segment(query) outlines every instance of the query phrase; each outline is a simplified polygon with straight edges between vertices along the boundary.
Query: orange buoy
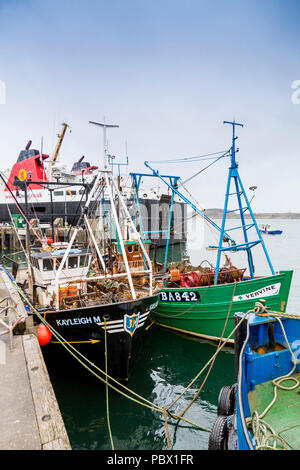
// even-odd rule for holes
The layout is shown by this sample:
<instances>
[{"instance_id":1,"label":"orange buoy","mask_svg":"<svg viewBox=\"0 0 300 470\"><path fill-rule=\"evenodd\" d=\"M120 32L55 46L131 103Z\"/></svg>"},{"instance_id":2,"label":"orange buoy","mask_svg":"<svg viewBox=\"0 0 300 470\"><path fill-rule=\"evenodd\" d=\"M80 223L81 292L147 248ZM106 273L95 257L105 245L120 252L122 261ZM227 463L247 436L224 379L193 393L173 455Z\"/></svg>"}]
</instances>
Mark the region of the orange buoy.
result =
<instances>
[{"instance_id":1,"label":"orange buoy","mask_svg":"<svg viewBox=\"0 0 300 470\"><path fill-rule=\"evenodd\" d=\"M52 337L52 334L50 330L43 324L39 324L37 328L38 336L38 340L40 345L43 346L47 345L50 341Z\"/></svg>"}]
</instances>

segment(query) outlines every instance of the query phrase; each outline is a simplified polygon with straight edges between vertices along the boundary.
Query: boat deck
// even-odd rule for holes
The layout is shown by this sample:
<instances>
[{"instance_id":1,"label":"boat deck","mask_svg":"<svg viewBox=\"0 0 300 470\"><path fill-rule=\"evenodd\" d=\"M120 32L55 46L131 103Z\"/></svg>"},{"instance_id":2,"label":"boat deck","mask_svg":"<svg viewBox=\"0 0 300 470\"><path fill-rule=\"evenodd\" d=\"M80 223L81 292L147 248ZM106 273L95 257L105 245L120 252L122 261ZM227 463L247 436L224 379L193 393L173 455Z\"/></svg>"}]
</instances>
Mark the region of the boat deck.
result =
<instances>
[{"instance_id":1,"label":"boat deck","mask_svg":"<svg viewBox=\"0 0 300 470\"><path fill-rule=\"evenodd\" d=\"M300 448L300 386L292 390L288 391L277 388L277 399L276 401L268 412L263 418L286 443L288 444L289 448L295 450ZM256 410L259 415L263 412L272 400L274 396L274 387L272 382L266 382L256 386L254 391L249 392L249 402L251 414ZM294 382L288 380L283 381L282 385L290 387L294 385ZM295 377L300 381L300 373L293 375Z\"/></svg>"}]
</instances>

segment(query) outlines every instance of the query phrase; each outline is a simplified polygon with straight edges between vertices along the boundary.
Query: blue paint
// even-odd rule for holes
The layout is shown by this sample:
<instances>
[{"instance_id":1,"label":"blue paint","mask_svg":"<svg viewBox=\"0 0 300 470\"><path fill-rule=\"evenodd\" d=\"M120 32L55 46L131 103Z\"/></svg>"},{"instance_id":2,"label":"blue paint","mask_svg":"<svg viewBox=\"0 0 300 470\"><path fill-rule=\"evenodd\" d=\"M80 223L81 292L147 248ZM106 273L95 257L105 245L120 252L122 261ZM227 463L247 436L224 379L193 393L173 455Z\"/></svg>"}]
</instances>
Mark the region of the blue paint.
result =
<instances>
[{"instance_id":1,"label":"blue paint","mask_svg":"<svg viewBox=\"0 0 300 470\"><path fill-rule=\"evenodd\" d=\"M244 188L240 177L236 160L236 148L235 143L237 138L235 134L235 130L236 126L243 127L243 124L234 122L224 121L224 124L231 124L233 131L231 153L231 165L229 169L225 198L222 222L219 241L215 278L215 284L217 284L219 275L221 256L222 252L229 251L239 251L243 250L247 253L250 276L253 280L255 271L252 256L251 249L258 244L262 244L263 249L272 274L275 274L271 261L263 240ZM232 244L225 247L223 245L225 235L226 238L226 229L225 231L227 214L232 213L233 212L239 212L240 216L241 226L232 228L230 230L242 229L244 238L244 242L238 245ZM232 210L228 210L229 197L235 195L238 203L238 208ZM258 238L258 240L250 241L248 235L248 231L251 227L255 227ZM247 224L246 224L244 212L249 211L252 222ZM235 192L231 193L230 189L233 181L235 188Z\"/></svg>"},{"instance_id":2,"label":"blue paint","mask_svg":"<svg viewBox=\"0 0 300 470\"><path fill-rule=\"evenodd\" d=\"M237 437L239 450L250 450L243 431L240 406L243 406L245 418L250 417L250 410L249 406L248 393L258 385L265 382L271 381L278 377L284 376L290 372L293 366L292 356L288 348L279 322L272 317L259 317L252 313L248 318L250 332L248 342L242 358L242 369L237 373L242 374L242 403L236 400L235 414L237 422ZM281 319L286 333L289 344L293 353L299 350L300 342L300 321L286 318ZM274 330L274 337L275 343L280 344L286 348L278 351L271 351L264 354L258 354L257 350L258 346L265 346L269 343L268 330L268 325L273 324ZM239 319L245 315L241 313L238 313L234 316ZM299 362L294 373L299 372L300 368Z\"/></svg>"}]
</instances>

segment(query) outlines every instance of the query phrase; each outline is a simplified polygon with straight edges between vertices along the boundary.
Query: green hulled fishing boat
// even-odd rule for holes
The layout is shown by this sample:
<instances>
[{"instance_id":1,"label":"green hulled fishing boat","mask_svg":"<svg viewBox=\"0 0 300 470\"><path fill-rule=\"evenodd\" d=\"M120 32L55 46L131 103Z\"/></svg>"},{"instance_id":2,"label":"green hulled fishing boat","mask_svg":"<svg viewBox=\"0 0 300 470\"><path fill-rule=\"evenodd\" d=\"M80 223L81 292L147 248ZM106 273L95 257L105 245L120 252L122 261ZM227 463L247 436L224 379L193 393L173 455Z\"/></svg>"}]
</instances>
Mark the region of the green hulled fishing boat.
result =
<instances>
[{"instance_id":1,"label":"green hulled fishing boat","mask_svg":"<svg viewBox=\"0 0 300 470\"><path fill-rule=\"evenodd\" d=\"M146 166L153 171L153 175L165 182L172 191L172 200L175 193L220 231L218 246L214 247L217 251L216 267L203 269L201 265L197 268L187 270L177 269L177 277L171 275L160 292L160 298L158 306L151 316L152 320L162 326L178 331L214 340L228 336L233 329L233 317L236 312L247 311L253 308L256 301L262 298L267 298L268 304L272 309L284 312L287 305L292 276L292 271L275 272L240 177L236 160L236 142L235 127L244 125L234 122L223 121L224 123L232 125L233 133L231 149L223 155L230 158L230 164L225 197L222 224L220 228L203 213L188 199L178 191L177 179L173 178L174 184L168 182L145 161ZM262 248L270 271L270 275L264 276L256 276L252 254L252 249L259 244ZM245 276L246 268L239 269L232 265L228 256L229 252L245 251L249 270L249 274ZM226 222L228 213L235 213L239 215L238 226L226 229ZM243 240L237 244L228 233L234 230L240 230ZM232 202L233 196L238 208L229 209L229 201ZM221 255L225 256L225 265L221 267ZM165 269L167 272L167 251L165 261ZM247 211L248 218L244 217Z\"/></svg>"},{"instance_id":2,"label":"green hulled fishing boat","mask_svg":"<svg viewBox=\"0 0 300 470\"><path fill-rule=\"evenodd\" d=\"M160 291L160 297L158 308L150 317L159 325L178 331L214 340L222 336L226 338L233 329L233 317L236 312L247 311L253 308L256 300L266 298L271 309L277 311L285 311L292 278L292 271L283 271L274 275L252 279L244 280L240 282L199 287L189 289L183 288L165 288ZM225 331L223 331L228 314L229 316Z\"/></svg>"}]
</instances>

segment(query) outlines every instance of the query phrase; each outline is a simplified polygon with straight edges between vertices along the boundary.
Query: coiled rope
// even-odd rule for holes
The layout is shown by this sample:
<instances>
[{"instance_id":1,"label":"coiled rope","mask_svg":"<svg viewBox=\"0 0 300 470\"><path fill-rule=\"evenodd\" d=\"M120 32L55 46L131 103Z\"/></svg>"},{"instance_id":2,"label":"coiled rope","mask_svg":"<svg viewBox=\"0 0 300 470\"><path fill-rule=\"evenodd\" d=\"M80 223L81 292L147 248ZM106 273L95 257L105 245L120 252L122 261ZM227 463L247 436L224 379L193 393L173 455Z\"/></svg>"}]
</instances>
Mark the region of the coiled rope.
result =
<instances>
[{"instance_id":1,"label":"coiled rope","mask_svg":"<svg viewBox=\"0 0 300 470\"><path fill-rule=\"evenodd\" d=\"M262 413L259 416L256 410L253 413L252 417L246 419L247 425L253 430L253 437L256 443L256 450L280 450L277 446L278 442L283 445L284 450L287 450L289 446L283 438L276 433L272 427L263 419L271 409L277 400L277 390L279 389L289 391L294 390L300 386L300 380L296 377L292 377L297 365L297 361L289 343L281 318L284 318L300 320L300 315L280 312L272 311L261 302L256 302L254 312L257 316L266 317L274 317L279 323L281 327L286 344L291 354L293 363L294 364L290 372L284 376L278 377L272 381L274 388L274 395L272 400ZM287 380L294 382L294 385L288 386L281 384ZM273 439L273 445L270 444L271 439Z\"/></svg>"}]
</instances>

